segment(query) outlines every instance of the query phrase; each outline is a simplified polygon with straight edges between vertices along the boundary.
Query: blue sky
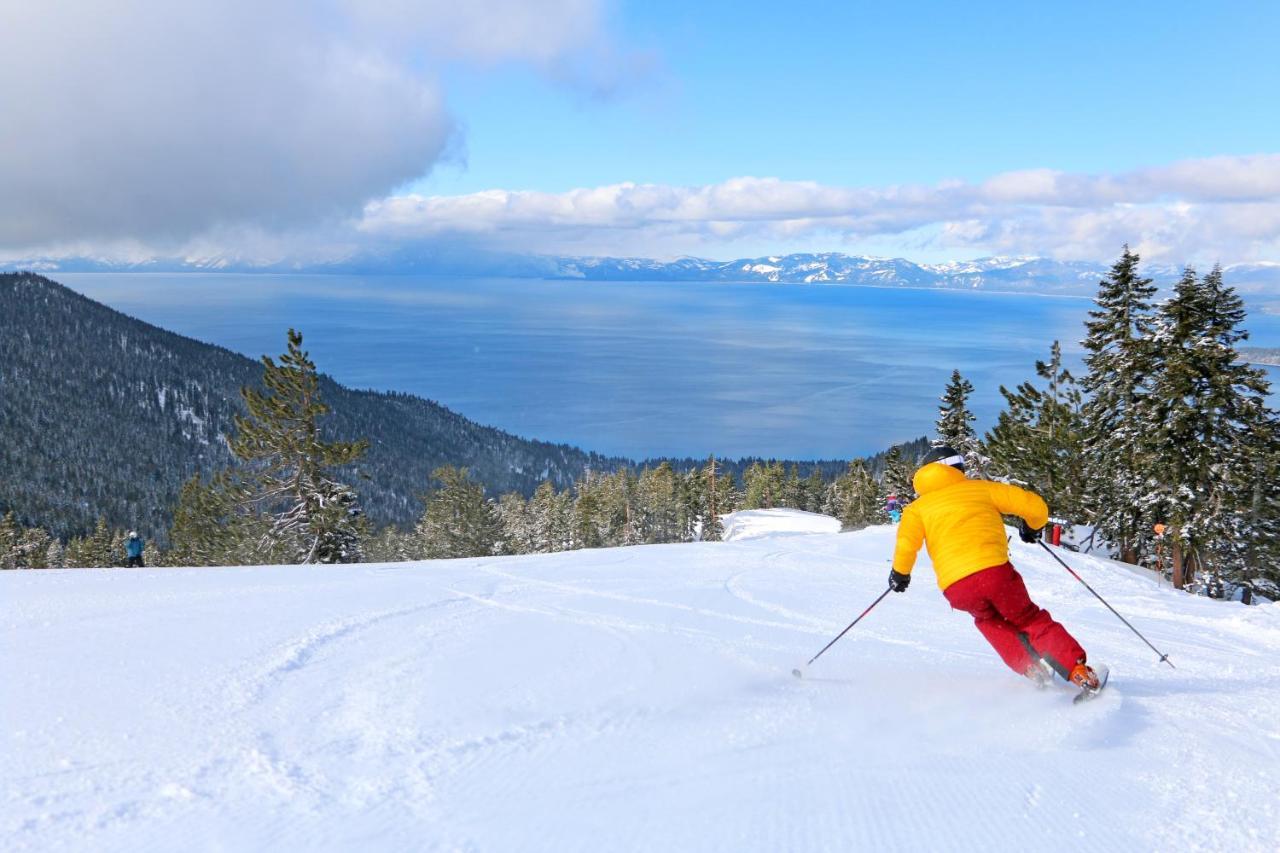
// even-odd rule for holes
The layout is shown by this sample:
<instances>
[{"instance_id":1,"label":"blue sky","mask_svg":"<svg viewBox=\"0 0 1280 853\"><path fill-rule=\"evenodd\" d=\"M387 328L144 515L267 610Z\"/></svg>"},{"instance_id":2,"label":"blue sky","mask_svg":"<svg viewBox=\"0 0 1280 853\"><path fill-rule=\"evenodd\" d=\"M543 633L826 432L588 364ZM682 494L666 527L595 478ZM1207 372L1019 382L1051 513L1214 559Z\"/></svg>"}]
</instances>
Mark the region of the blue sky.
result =
<instances>
[{"instance_id":1,"label":"blue sky","mask_svg":"<svg viewBox=\"0 0 1280 853\"><path fill-rule=\"evenodd\" d=\"M0 142L0 259L87 255L124 258L217 256L306 263L398 248L559 254L734 257L792 251L860 252L933 261L1000 253L1105 261L1125 242L1162 263L1280 261L1280 3L757 3L594 0L417 0L413 3L312 0L137 0L109 8L87 0L46 0L0 26L0 78L24 83L0 88L0 111L19 132Z\"/></svg>"},{"instance_id":2,"label":"blue sky","mask_svg":"<svg viewBox=\"0 0 1280 853\"><path fill-rule=\"evenodd\" d=\"M1200 157L1268 152L1280 137L1280 64L1274 56L1280 37L1280 3L1089 3L1065 4L987 3L802 4L650 2L619 4L614 30L628 47L651 54L652 68L611 99L592 98L512 67L490 72L468 69L454 73L449 98L466 127L467 167L444 166L414 189L459 194L494 187L554 191L626 181L696 185L747 174L846 185L934 182L950 178L978 181L1000 172L1043 167L1074 172L1110 172Z\"/></svg>"}]
</instances>

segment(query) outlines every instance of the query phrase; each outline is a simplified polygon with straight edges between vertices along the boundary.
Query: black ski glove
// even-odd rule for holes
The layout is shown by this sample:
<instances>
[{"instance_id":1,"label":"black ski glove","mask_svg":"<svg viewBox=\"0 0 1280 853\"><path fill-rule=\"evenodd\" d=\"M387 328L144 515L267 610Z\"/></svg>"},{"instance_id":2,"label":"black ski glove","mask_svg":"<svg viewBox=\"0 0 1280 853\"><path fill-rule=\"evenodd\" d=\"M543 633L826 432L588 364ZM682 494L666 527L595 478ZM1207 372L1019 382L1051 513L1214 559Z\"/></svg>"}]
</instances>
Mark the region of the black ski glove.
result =
<instances>
[{"instance_id":1,"label":"black ski glove","mask_svg":"<svg viewBox=\"0 0 1280 853\"><path fill-rule=\"evenodd\" d=\"M903 574L892 569L889 578L889 586L892 591L901 593L905 591L909 585L911 578L910 574Z\"/></svg>"},{"instance_id":2,"label":"black ski glove","mask_svg":"<svg viewBox=\"0 0 1280 853\"><path fill-rule=\"evenodd\" d=\"M1026 521L1020 519L1019 528L1019 534L1020 538L1023 542L1031 544L1040 540L1043 528L1031 528Z\"/></svg>"}]
</instances>

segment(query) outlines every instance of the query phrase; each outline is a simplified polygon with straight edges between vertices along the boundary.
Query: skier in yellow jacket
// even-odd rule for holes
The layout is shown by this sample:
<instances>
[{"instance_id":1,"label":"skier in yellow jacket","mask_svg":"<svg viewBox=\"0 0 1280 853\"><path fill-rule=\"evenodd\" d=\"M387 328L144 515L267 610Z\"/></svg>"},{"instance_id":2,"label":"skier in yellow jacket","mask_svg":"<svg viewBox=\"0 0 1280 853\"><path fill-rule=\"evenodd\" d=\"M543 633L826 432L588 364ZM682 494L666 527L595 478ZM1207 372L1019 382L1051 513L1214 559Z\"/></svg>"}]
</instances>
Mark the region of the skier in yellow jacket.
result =
<instances>
[{"instance_id":1,"label":"skier in yellow jacket","mask_svg":"<svg viewBox=\"0 0 1280 853\"><path fill-rule=\"evenodd\" d=\"M952 608L972 614L976 626L1010 668L1042 685L1050 679L1046 666L1085 690L1097 690L1098 677L1086 663L1086 652L1068 632L1030 599L1022 578L1010 563L1002 514L1020 516L1020 537L1029 543L1037 540L1049 516L1047 505L1039 495L1011 485L965 478L963 456L946 446L934 449L914 476L913 485L920 498L905 507L899 526L889 585L896 592L906 591L920 545L926 544L939 585Z\"/></svg>"}]
</instances>

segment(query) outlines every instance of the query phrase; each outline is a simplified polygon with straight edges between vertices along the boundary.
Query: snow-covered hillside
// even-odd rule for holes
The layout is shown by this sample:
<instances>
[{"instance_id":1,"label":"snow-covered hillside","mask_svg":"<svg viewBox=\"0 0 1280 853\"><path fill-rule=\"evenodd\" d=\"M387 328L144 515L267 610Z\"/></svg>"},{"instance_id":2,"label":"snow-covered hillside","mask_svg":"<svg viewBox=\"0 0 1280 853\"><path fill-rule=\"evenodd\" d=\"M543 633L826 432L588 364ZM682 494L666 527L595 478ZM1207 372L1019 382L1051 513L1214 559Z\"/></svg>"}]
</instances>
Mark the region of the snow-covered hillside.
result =
<instances>
[{"instance_id":1,"label":"snow-covered hillside","mask_svg":"<svg viewBox=\"0 0 1280 853\"><path fill-rule=\"evenodd\" d=\"M925 562L909 592L889 597L799 681L789 675L885 588L893 530L885 526L851 534L761 536L734 542L641 547L528 557L371 566L6 572L0 575L1 849L8 850L1043 850L1273 850L1280 846L1280 604L1247 608L1178 594L1100 560L1065 555L1178 665L1167 668L1045 554L1014 541L1014 558L1033 592L1113 673L1111 687L1095 702L1073 707L1065 690L1038 692L1004 669L965 617L948 609Z\"/></svg>"}]
</instances>

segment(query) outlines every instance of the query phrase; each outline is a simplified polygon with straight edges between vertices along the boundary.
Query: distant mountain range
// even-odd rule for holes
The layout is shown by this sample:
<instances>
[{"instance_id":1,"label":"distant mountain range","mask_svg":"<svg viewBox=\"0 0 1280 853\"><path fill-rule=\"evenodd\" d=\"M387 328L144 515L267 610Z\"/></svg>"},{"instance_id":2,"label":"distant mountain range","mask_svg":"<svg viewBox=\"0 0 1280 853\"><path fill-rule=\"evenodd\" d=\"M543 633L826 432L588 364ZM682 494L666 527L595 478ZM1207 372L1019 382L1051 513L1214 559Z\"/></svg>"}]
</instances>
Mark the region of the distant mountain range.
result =
<instances>
[{"instance_id":1,"label":"distant mountain range","mask_svg":"<svg viewBox=\"0 0 1280 853\"><path fill-rule=\"evenodd\" d=\"M626 281L756 282L910 287L1084 295L1093 293L1099 279L1107 273L1108 264L1051 260L1037 257L996 257L940 264L921 264L899 258L883 258L837 253L795 254L721 261L690 257L667 261L640 258L566 257L423 252L408 248L382 254L360 253L328 263L306 263L295 260L265 260L226 255L179 258L156 258L135 262L86 257L51 260L37 258L4 262L3 268L44 272L229 272L384 274L423 274ZM1246 295L1280 298L1280 262L1232 264L1224 268L1229 282ZM1183 271L1175 265L1146 265L1144 271L1165 286L1171 285Z\"/></svg>"}]
</instances>

